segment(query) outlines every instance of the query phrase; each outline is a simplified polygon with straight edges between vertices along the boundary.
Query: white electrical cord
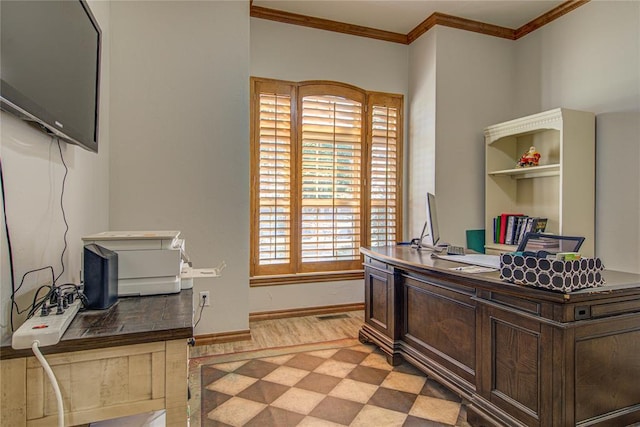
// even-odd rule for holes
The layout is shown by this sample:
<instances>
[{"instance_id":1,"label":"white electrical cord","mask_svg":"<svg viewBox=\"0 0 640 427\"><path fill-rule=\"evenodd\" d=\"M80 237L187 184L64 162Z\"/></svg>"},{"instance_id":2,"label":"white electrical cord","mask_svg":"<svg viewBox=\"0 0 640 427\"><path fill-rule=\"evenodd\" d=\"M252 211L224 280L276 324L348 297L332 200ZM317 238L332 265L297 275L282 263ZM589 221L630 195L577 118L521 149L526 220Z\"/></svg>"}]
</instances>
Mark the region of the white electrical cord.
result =
<instances>
[{"instance_id":1,"label":"white electrical cord","mask_svg":"<svg viewBox=\"0 0 640 427\"><path fill-rule=\"evenodd\" d=\"M51 384L54 390L56 396L58 413L58 427L64 427L64 410L62 396L60 389L54 374L50 366L40 351L38 346L40 341L35 340L32 345L32 349L34 354L41 364L48 376Z\"/></svg>"}]
</instances>

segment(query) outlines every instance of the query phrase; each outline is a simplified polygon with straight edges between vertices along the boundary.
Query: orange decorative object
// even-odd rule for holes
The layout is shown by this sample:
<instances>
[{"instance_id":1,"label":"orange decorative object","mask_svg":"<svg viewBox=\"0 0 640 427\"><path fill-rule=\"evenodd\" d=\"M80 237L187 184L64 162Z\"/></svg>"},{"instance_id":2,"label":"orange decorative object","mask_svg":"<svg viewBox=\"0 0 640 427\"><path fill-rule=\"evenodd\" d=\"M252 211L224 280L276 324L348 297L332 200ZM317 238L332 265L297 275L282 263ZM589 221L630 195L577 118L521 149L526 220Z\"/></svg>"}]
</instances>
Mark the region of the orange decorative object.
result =
<instances>
[{"instance_id":1,"label":"orange decorative object","mask_svg":"<svg viewBox=\"0 0 640 427\"><path fill-rule=\"evenodd\" d=\"M524 153L518 162L516 166L519 167L525 167L538 166L540 157L541 157L540 153L536 151L535 147L531 146L528 151Z\"/></svg>"}]
</instances>

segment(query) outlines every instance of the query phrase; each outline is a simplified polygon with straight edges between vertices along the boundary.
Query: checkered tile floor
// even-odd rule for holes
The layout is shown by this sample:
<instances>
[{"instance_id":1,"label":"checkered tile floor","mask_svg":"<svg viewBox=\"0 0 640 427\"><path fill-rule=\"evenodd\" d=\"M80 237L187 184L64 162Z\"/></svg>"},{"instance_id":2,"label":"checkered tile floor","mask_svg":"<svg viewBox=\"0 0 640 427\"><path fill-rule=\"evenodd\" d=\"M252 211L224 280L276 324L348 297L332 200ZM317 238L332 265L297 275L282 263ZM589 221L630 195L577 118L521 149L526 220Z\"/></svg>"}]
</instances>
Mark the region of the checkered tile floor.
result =
<instances>
[{"instance_id":1,"label":"checkered tile floor","mask_svg":"<svg viewBox=\"0 0 640 427\"><path fill-rule=\"evenodd\" d=\"M374 346L358 344L350 347L305 352L203 366L201 370L201 426L208 426L367 426L468 426L460 398L407 363L394 367L388 365L382 352Z\"/></svg>"}]
</instances>

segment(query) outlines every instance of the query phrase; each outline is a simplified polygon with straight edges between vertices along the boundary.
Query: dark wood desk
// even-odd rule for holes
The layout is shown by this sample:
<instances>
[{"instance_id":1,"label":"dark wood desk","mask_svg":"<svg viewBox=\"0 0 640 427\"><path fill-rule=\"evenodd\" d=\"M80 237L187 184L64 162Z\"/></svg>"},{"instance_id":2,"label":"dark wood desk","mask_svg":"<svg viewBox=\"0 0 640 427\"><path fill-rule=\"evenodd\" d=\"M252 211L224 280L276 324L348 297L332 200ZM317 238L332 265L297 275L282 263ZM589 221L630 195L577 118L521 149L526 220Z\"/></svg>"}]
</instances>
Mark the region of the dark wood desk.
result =
<instances>
[{"instance_id":1,"label":"dark wood desk","mask_svg":"<svg viewBox=\"0 0 640 427\"><path fill-rule=\"evenodd\" d=\"M387 355L392 365L403 358L458 393L465 399L469 422L474 425L553 426L624 426L640 420L640 275L605 270L606 286L565 294L501 282L497 272L470 274L450 269L462 264L431 258L430 252L420 252L405 246L360 249L365 256L365 322L360 333L361 340L375 342Z\"/></svg>"},{"instance_id":2,"label":"dark wood desk","mask_svg":"<svg viewBox=\"0 0 640 427\"><path fill-rule=\"evenodd\" d=\"M191 290L184 290L176 294L120 298L116 304L107 310L92 310L78 313L59 343L42 349L55 374L64 397L65 425L78 425L112 418L165 409L167 426L187 426L188 403L187 398L188 357L187 340L192 337L193 307ZM1 347L0 352L0 426L43 426L55 424L57 411L55 397L41 366L30 350L14 350L10 347Z\"/></svg>"}]
</instances>

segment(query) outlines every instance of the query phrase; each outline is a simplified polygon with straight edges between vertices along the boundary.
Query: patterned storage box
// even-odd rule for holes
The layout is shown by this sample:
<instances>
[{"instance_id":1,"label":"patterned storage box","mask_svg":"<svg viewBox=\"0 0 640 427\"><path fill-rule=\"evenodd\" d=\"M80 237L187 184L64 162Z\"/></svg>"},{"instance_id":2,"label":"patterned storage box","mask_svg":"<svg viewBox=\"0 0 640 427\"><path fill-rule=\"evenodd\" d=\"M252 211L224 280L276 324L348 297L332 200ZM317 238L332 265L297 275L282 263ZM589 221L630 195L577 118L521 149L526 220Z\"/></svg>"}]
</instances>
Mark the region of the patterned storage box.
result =
<instances>
[{"instance_id":1,"label":"patterned storage box","mask_svg":"<svg viewBox=\"0 0 640 427\"><path fill-rule=\"evenodd\" d=\"M604 266L599 258L582 258L577 260L563 261L511 254L502 254L500 260L500 276L501 280L523 285L527 285L561 292L565 293L584 288L603 286L605 282L602 273Z\"/></svg>"}]
</instances>

